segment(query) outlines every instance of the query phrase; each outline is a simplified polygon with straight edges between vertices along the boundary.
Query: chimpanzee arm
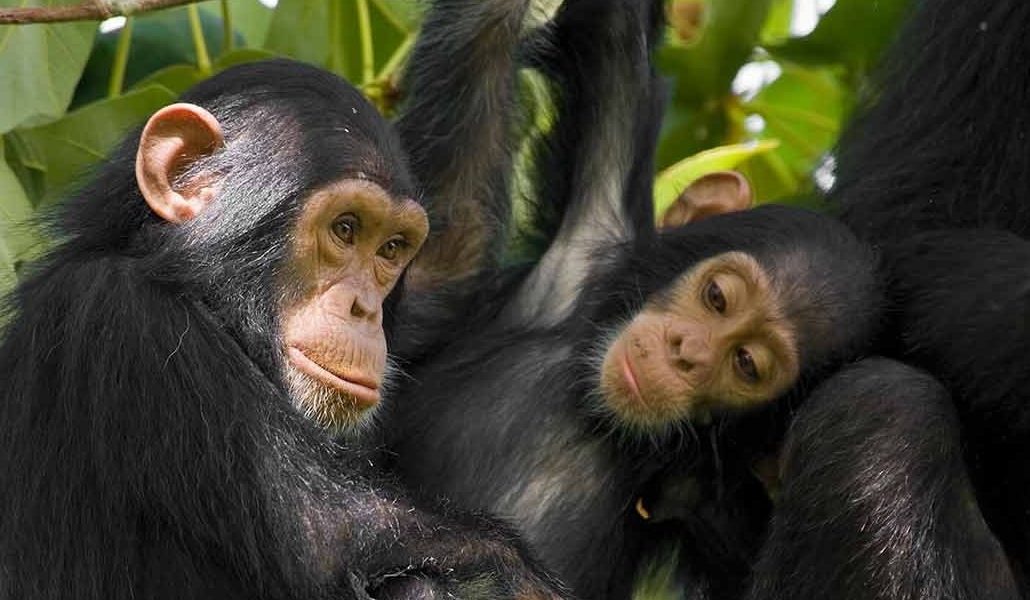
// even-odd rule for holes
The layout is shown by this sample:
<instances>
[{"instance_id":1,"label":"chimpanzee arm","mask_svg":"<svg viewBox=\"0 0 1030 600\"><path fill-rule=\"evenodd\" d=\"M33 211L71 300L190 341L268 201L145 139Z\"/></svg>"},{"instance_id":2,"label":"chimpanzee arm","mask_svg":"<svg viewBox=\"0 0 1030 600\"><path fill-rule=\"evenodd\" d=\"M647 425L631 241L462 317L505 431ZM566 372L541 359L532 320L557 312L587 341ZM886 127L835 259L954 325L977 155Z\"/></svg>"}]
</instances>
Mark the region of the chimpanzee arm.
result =
<instances>
[{"instance_id":1,"label":"chimpanzee arm","mask_svg":"<svg viewBox=\"0 0 1030 600\"><path fill-rule=\"evenodd\" d=\"M661 3L624 0L569 0L563 4L554 20L553 43L536 56L537 65L552 81L558 105L555 126L538 161L540 211L535 225L553 242L511 303L507 319L524 324L556 322L566 316L599 252L653 229L651 198L655 141L664 103L663 88L650 66L650 51L657 35Z\"/></svg>"},{"instance_id":2,"label":"chimpanzee arm","mask_svg":"<svg viewBox=\"0 0 1030 600\"><path fill-rule=\"evenodd\" d=\"M944 230L915 236L884 248L891 304L896 306L891 330L899 331L902 356L938 377L953 394L963 425L973 476L985 515L1015 564L1023 585L1030 589L1030 470L1026 466L1030 456L1030 374L1027 359L1030 354L1030 242L1008 233L989 230Z\"/></svg>"},{"instance_id":3,"label":"chimpanzee arm","mask_svg":"<svg viewBox=\"0 0 1030 600\"><path fill-rule=\"evenodd\" d=\"M991 226L1015 232L1025 237L1030 235L1030 155L1026 152L1030 115L1030 70L1023 68L1030 59L1030 47L1026 43L1026 33L1030 28L1030 4L1022 0L971 2L964 0L924 0L912 3L912 16L899 34L869 98L874 100L844 132L837 154L836 181L830 197L841 208L843 218L864 239L902 239L910 233L934 228Z\"/></svg>"},{"instance_id":4,"label":"chimpanzee arm","mask_svg":"<svg viewBox=\"0 0 1030 600\"><path fill-rule=\"evenodd\" d=\"M756 565L752 599L830 598L852 600L899 598L1014 599L1019 597L1005 554L985 523L963 461L958 422L951 400L944 388L929 375L885 359L869 359L847 368L817 388L795 417L783 454L783 489L774 513L768 539Z\"/></svg>"},{"instance_id":5,"label":"chimpanzee arm","mask_svg":"<svg viewBox=\"0 0 1030 600\"><path fill-rule=\"evenodd\" d=\"M551 578L534 560L515 532L489 519L450 511L431 512L415 506L401 494L391 494L381 483L366 485L356 484L338 490L337 538L324 540L320 545L328 551L324 556L335 573L357 570L369 578L366 582L377 598L432 598L434 593L444 597L490 600L496 598L555 599L566 597L560 584ZM319 522L332 522L333 511L313 515ZM356 522L355 514L362 515Z\"/></svg>"},{"instance_id":6,"label":"chimpanzee arm","mask_svg":"<svg viewBox=\"0 0 1030 600\"><path fill-rule=\"evenodd\" d=\"M510 210L509 187L512 158L512 119L514 111L514 57L529 1L525 0L437 0L430 9L413 52L404 84L411 97L397 125L415 172L430 198L431 234L408 273L409 287L419 289L473 274L499 256L505 243Z\"/></svg>"}]
</instances>

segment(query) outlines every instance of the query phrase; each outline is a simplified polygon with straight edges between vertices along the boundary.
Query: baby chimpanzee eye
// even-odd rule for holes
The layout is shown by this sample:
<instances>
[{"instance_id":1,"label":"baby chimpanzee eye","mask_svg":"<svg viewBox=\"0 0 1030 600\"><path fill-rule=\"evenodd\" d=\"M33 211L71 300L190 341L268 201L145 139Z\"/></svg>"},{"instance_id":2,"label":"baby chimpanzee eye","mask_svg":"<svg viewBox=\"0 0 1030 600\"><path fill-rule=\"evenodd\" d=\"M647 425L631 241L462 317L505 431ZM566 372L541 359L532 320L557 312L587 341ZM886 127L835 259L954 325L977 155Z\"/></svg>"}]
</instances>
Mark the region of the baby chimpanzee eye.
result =
<instances>
[{"instance_id":1,"label":"baby chimpanzee eye","mask_svg":"<svg viewBox=\"0 0 1030 600\"><path fill-rule=\"evenodd\" d=\"M749 351L743 348L736 349L735 362L736 368L741 377L750 383L754 383L758 381L759 377L758 370L752 355Z\"/></svg>"},{"instance_id":2,"label":"baby chimpanzee eye","mask_svg":"<svg viewBox=\"0 0 1030 600\"><path fill-rule=\"evenodd\" d=\"M726 300L720 287L714 280L710 280L706 285L703 291L703 295L704 303L711 309L721 314L725 313L726 309Z\"/></svg>"}]
</instances>

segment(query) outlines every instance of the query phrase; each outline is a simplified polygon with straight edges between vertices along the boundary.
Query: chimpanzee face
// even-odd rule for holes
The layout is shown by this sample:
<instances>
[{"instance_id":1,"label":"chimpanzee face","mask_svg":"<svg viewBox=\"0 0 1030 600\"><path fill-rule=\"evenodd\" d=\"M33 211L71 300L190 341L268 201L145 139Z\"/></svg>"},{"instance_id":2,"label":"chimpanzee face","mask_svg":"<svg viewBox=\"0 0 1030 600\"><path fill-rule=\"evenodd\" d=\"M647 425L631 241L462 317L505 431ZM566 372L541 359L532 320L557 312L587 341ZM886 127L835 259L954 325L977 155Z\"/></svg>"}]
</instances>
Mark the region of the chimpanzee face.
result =
<instances>
[{"instance_id":1,"label":"chimpanzee face","mask_svg":"<svg viewBox=\"0 0 1030 600\"><path fill-rule=\"evenodd\" d=\"M640 427L660 427L677 420L703 416L714 407L743 408L776 398L791 386L800 372L795 330L785 316L769 277L754 258L743 252L726 252L697 263L663 291L654 295L609 344L602 363L600 386L607 404L623 422Z\"/></svg>"},{"instance_id":2,"label":"chimpanzee face","mask_svg":"<svg viewBox=\"0 0 1030 600\"><path fill-rule=\"evenodd\" d=\"M286 381L293 400L300 411L334 432L364 421L379 401L387 362L382 310L383 302L427 237L428 221L424 209L411 198L397 197L372 177L357 171L319 188L302 199L289 239L292 248L275 291ZM138 187L154 213L173 225L190 222L218 201L222 182L218 173L198 173L184 180L179 174L196 162L219 151L224 144L220 122L205 108L181 102L159 110L148 122L141 136L136 167Z\"/></svg>"},{"instance_id":3,"label":"chimpanzee face","mask_svg":"<svg viewBox=\"0 0 1030 600\"><path fill-rule=\"evenodd\" d=\"M412 199L394 199L378 183L362 179L344 179L316 191L306 202L295 229L293 257L285 289L290 291L281 309L282 336L285 344L287 380L298 409L334 431L359 422L379 403L386 364L386 346L382 320L382 303L427 237L428 223L425 211Z\"/></svg>"}]
</instances>

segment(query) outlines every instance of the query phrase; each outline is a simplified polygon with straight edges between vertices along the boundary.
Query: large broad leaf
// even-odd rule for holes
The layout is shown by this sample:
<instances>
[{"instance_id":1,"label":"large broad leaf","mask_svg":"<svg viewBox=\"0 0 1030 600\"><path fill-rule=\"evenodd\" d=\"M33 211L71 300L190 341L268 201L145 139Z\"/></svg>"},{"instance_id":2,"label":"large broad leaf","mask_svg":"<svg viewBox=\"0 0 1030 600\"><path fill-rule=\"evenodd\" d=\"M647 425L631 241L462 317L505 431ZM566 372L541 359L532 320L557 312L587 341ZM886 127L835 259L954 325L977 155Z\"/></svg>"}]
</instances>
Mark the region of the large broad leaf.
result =
<instances>
[{"instance_id":1,"label":"large broad leaf","mask_svg":"<svg viewBox=\"0 0 1030 600\"><path fill-rule=\"evenodd\" d=\"M828 69L814 69L783 62L780 77L760 92L751 100L743 103L734 113L735 130L744 130L743 121L749 115L760 115L765 125L758 138L764 140L776 140L780 143L775 150L748 161L740 167L752 182L758 203L809 192L812 188L811 171L836 140L842 121L847 95L846 88L835 71Z\"/></svg>"},{"instance_id":2,"label":"large broad leaf","mask_svg":"<svg viewBox=\"0 0 1030 600\"><path fill-rule=\"evenodd\" d=\"M180 64L161 69L146 77L133 86L133 91L155 86L163 87L177 96L207 77L195 65Z\"/></svg>"},{"instance_id":3,"label":"large broad leaf","mask_svg":"<svg viewBox=\"0 0 1030 600\"><path fill-rule=\"evenodd\" d=\"M907 12L910 0L837 0L836 4L825 14L814 31L806 37L789 39L781 44L766 46L773 56L798 63L820 65L841 64L860 74L866 71L875 64L885 47L892 40L900 22Z\"/></svg>"},{"instance_id":4,"label":"large broad leaf","mask_svg":"<svg viewBox=\"0 0 1030 600\"><path fill-rule=\"evenodd\" d=\"M271 52L263 50L250 48L244 48L223 54L213 63L213 69L216 73L234 66L242 64L264 60L276 57L277 55Z\"/></svg>"},{"instance_id":5,"label":"large broad leaf","mask_svg":"<svg viewBox=\"0 0 1030 600\"><path fill-rule=\"evenodd\" d=\"M237 42L236 47L244 46L259 47L264 43L273 15L274 10L266 6L258 0L228 0L231 24L236 34L242 37L242 43ZM201 10L210 14L218 20L222 20L222 3L217 0L199 3Z\"/></svg>"},{"instance_id":6,"label":"large broad leaf","mask_svg":"<svg viewBox=\"0 0 1030 600\"><path fill-rule=\"evenodd\" d=\"M95 22L19 25L0 26L0 132L5 132L22 125L35 125L58 117L65 112L72 98L73 92L82 72L97 29ZM61 3L11 0L0 0L0 6L47 6Z\"/></svg>"},{"instance_id":7,"label":"large broad leaf","mask_svg":"<svg viewBox=\"0 0 1030 600\"><path fill-rule=\"evenodd\" d=\"M0 294L5 293L15 282L20 265L40 252L44 245L42 240L31 223L33 207L14 173L8 166L4 158L4 145L0 140Z\"/></svg>"},{"instance_id":8,"label":"large broad leaf","mask_svg":"<svg viewBox=\"0 0 1030 600\"><path fill-rule=\"evenodd\" d=\"M207 77L207 75L194 65L181 64L171 66L157 71L136 84L132 89L137 90L156 85L166 89L178 96ZM241 64L274 58L275 54L266 51L255 49L240 49L223 54L212 65L213 72L217 73L233 66Z\"/></svg>"},{"instance_id":9,"label":"large broad leaf","mask_svg":"<svg viewBox=\"0 0 1030 600\"><path fill-rule=\"evenodd\" d=\"M264 44L267 50L292 57L324 68L330 65L330 9L329 2L334 0L280 0L274 13Z\"/></svg>"},{"instance_id":10,"label":"large broad leaf","mask_svg":"<svg viewBox=\"0 0 1030 600\"><path fill-rule=\"evenodd\" d=\"M398 30L409 33L414 32L418 28L423 16L423 7L420 3L409 0L372 0L372 2L385 18L389 20Z\"/></svg>"},{"instance_id":11,"label":"large broad leaf","mask_svg":"<svg viewBox=\"0 0 1030 600\"><path fill-rule=\"evenodd\" d=\"M773 150L779 145L776 141L767 140L760 142L744 143L714 148L697 154L681 161L659 173L656 179L654 190L655 215L660 216L667 210L685 188L702 176L714 172L734 169L746 160Z\"/></svg>"},{"instance_id":12,"label":"large broad leaf","mask_svg":"<svg viewBox=\"0 0 1030 600\"><path fill-rule=\"evenodd\" d=\"M42 173L44 184L42 203L53 202L69 191L71 184L89 168L104 158L130 127L140 124L157 109L175 101L175 94L161 86L153 86L112 99L92 104L70 113L60 120L36 128L18 129L10 135L17 146L19 159L30 169Z\"/></svg>"},{"instance_id":13,"label":"large broad leaf","mask_svg":"<svg viewBox=\"0 0 1030 600\"><path fill-rule=\"evenodd\" d=\"M295 58L330 70L358 85L370 83L374 75L385 66L408 35L408 23L413 17L399 17L396 10L385 12L377 4L370 2L370 30L362 31L357 3L353 1L341 2L334 0L280 0L273 17L265 44L267 50ZM372 42L372 73L367 72L364 62L367 58L362 45L365 39Z\"/></svg>"}]
</instances>

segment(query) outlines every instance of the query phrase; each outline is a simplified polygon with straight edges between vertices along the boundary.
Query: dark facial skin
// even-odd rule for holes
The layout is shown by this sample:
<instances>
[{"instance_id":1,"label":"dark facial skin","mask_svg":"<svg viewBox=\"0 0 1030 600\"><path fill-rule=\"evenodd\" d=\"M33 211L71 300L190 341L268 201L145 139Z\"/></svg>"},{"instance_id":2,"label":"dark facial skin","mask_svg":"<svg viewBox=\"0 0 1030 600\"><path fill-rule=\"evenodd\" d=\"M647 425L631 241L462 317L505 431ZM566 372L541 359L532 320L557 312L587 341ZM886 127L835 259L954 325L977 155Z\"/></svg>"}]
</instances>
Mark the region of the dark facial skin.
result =
<instances>
[{"instance_id":1,"label":"dark facial skin","mask_svg":"<svg viewBox=\"0 0 1030 600\"><path fill-rule=\"evenodd\" d=\"M412 199L393 199L379 184L363 179L344 179L316 191L307 202L296 226L290 289L299 290L282 305L282 334L287 361L287 378L297 408L322 425L336 432L361 422L379 402L386 365L386 344L382 324L382 303L427 236L428 222L424 210Z\"/></svg>"},{"instance_id":2,"label":"dark facial skin","mask_svg":"<svg viewBox=\"0 0 1030 600\"><path fill-rule=\"evenodd\" d=\"M707 259L679 277L666 292L651 301L623 328L608 347L601 369L601 388L609 408L630 426L642 428L657 427L681 419L704 419L712 408L744 408L774 399L789 388L799 374L799 362L794 331L782 312L765 272L753 258L742 252L729 252Z\"/></svg>"}]
</instances>

